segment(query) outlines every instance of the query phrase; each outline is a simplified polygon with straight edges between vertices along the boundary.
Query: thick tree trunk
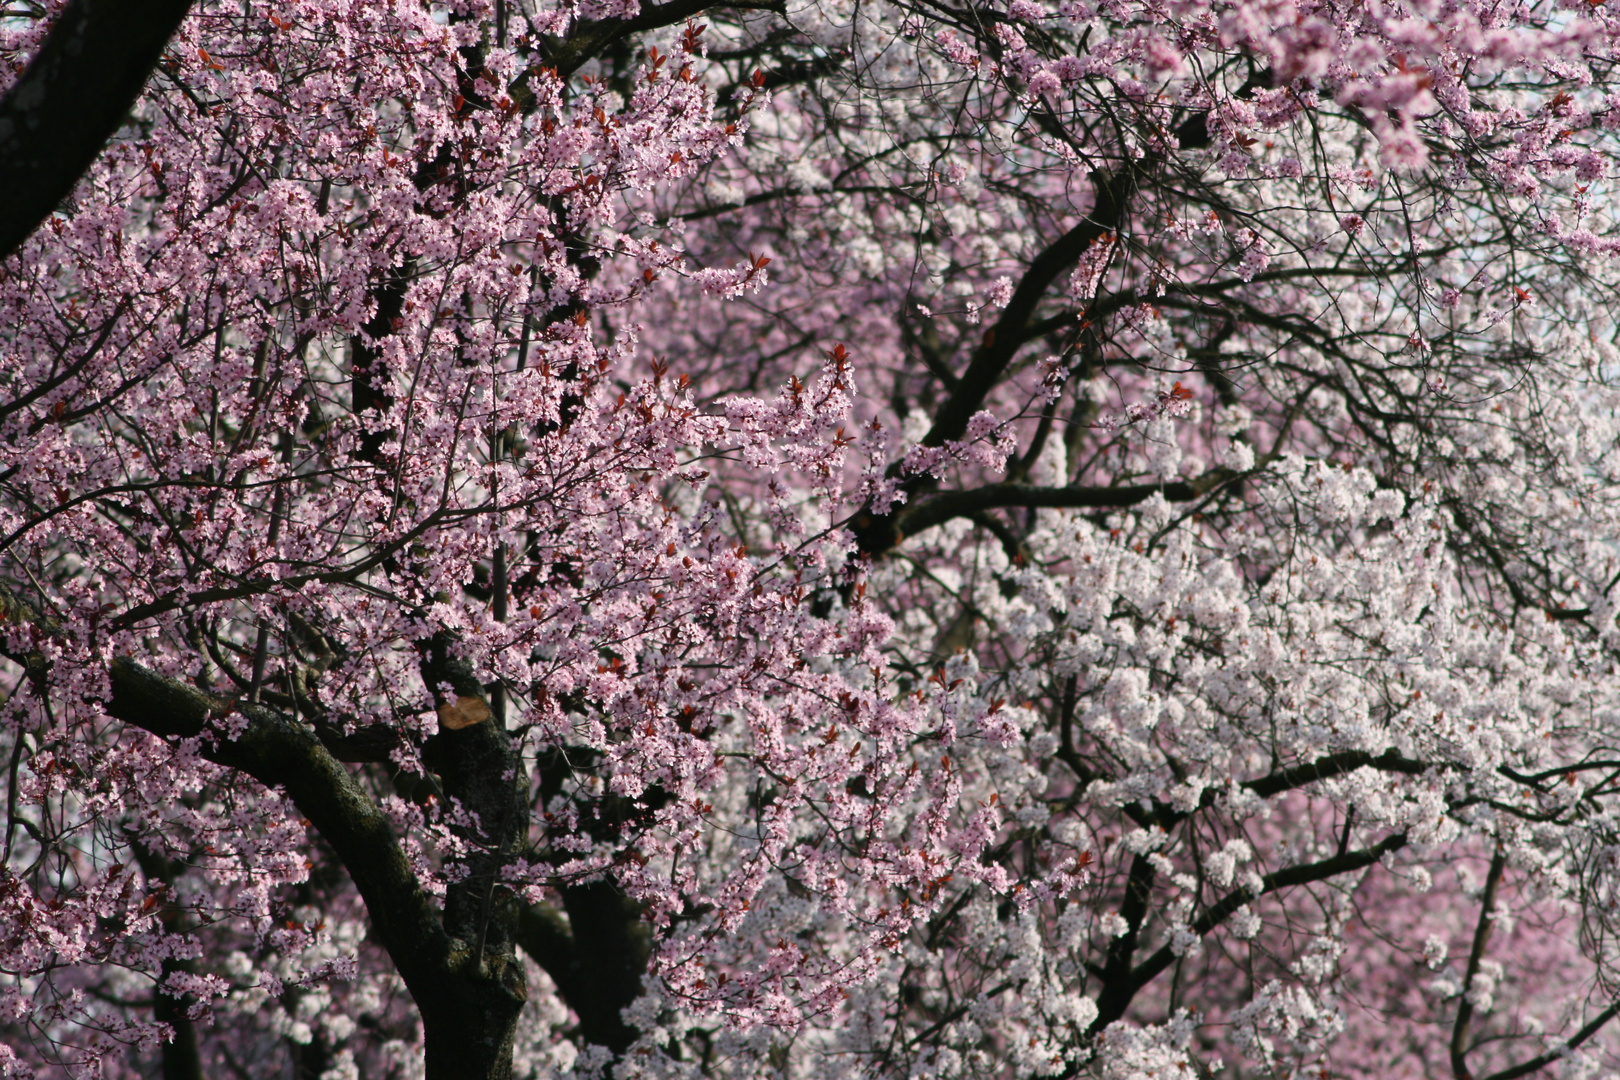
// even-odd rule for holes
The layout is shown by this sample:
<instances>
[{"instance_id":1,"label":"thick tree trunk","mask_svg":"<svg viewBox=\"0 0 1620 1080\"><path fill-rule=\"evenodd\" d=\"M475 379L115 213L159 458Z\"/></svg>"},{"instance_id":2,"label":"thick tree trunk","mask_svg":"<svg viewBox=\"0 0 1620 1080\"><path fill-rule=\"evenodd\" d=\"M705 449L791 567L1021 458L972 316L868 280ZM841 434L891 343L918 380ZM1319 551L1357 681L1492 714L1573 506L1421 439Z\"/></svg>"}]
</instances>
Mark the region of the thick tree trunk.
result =
<instances>
[{"instance_id":1,"label":"thick tree trunk","mask_svg":"<svg viewBox=\"0 0 1620 1080\"><path fill-rule=\"evenodd\" d=\"M423 761L437 777L445 798L471 815L478 825L454 827L471 849L464 862L465 876L447 889L441 922L451 941L446 976L410 986L423 1018L427 1080L509 1080L513 1038L527 995L524 972L516 951L517 902L510 890L498 884L501 870L526 835L529 819L527 774L506 730L494 719L483 688L464 662L453 658L453 638L443 632L433 639L421 662L424 680L430 687L452 686L455 698L440 702L441 730L423 746Z\"/></svg>"},{"instance_id":2,"label":"thick tree trunk","mask_svg":"<svg viewBox=\"0 0 1620 1080\"><path fill-rule=\"evenodd\" d=\"M196 1026L189 1016L189 1002L172 996L165 989L168 978L176 972L192 972L192 961L172 958L162 960L158 982L153 991L153 1016L156 1021L170 1025L171 1037L161 1047L161 1080L204 1080ZM168 887L167 899L161 910L160 920L166 933L181 933L186 929L182 911L173 901L173 888L180 871L169 859L137 842L131 847L143 873L149 881L161 882Z\"/></svg>"},{"instance_id":3,"label":"thick tree trunk","mask_svg":"<svg viewBox=\"0 0 1620 1080\"><path fill-rule=\"evenodd\" d=\"M521 965L508 947L504 956L492 962L486 956L486 970L481 976L471 972L444 981L440 993L415 996L423 1019L425 1048L425 1080L511 1080L514 1032L527 997Z\"/></svg>"},{"instance_id":4,"label":"thick tree trunk","mask_svg":"<svg viewBox=\"0 0 1620 1080\"><path fill-rule=\"evenodd\" d=\"M161 1046L162 1080L204 1080L195 1023L189 1018L187 1002L171 996L160 987L154 991L154 1019L170 1026L172 1033L170 1040ZM174 972L189 969L189 963L170 959L162 962L161 975L165 979Z\"/></svg>"}]
</instances>

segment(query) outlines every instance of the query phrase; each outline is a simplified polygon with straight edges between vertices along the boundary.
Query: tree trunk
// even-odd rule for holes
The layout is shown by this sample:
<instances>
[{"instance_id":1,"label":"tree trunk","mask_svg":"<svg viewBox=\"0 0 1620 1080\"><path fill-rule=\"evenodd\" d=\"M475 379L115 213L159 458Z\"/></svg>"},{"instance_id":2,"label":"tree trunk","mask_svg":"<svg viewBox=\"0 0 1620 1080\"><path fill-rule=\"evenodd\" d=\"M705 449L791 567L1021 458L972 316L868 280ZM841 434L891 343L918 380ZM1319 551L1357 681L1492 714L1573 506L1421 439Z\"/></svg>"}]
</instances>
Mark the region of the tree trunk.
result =
<instances>
[{"instance_id":1,"label":"tree trunk","mask_svg":"<svg viewBox=\"0 0 1620 1080\"><path fill-rule=\"evenodd\" d=\"M444 981L437 993L415 995L423 1020L425 1044L425 1080L510 1080L512 1073L512 1051L515 1031L527 997L522 965L509 946L493 956L486 956L483 975L467 971ZM466 956L465 966L470 968L474 957Z\"/></svg>"}]
</instances>

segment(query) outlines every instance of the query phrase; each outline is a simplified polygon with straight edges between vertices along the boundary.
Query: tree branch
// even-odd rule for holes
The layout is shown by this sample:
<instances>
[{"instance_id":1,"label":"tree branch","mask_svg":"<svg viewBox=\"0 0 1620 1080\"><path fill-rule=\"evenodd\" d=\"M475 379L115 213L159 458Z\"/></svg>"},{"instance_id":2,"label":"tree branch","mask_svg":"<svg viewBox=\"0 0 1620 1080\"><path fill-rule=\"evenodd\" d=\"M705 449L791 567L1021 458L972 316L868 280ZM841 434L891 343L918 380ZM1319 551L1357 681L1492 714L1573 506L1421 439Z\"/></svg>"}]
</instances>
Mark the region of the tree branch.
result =
<instances>
[{"instance_id":1,"label":"tree branch","mask_svg":"<svg viewBox=\"0 0 1620 1080\"><path fill-rule=\"evenodd\" d=\"M477 818L477 827L454 829L473 846L465 861L467 876L447 888L444 923L451 936L476 941L474 963L481 967L487 950L509 953L510 936L516 921L515 900L509 890L497 888L502 864L527 833L529 818L527 775L503 724L495 721L484 690L467 661L454 654L455 639L442 629L428 641L420 666L423 680L439 701L440 731L423 746L423 762L439 776L445 795ZM491 904L500 908L499 916L490 922ZM442 697L444 687L448 686L454 698Z\"/></svg>"},{"instance_id":2,"label":"tree branch","mask_svg":"<svg viewBox=\"0 0 1620 1080\"><path fill-rule=\"evenodd\" d=\"M622 1020L622 1013L641 993L641 982L651 950L651 932L638 906L608 881L562 888L565 912L548 905L525 906L518 915L518 944L551 977L565 1003L579 1017L582 1040L622 1055L638 1034Z\"/></svg>"},{"instance_id":3,"label":"tree branch","mask_svg":"<svg viewBox=\"0 0 1620 1080\"><path fill-rule=\"evenodd\" d=\"M1025 338L1024 331L1049 286L1063 270L1075 263L1084 252L1105 234L1118 231L1124 221L1136 173L1128 167L1111 176L1096 170L1089 176L1096 196L1091 213L1035 257L1019 282L1001 317L984 335L981 345L974 353L954 392L936 415L935 421L922 444L935 447L961 437L971 416L979 410Z\"/></svg>"},{"instance_id":4,"label":"tree branch","mask_svg":"<svg viewBox=\"0 0 1620 1080\"><path fill-rule=\"evenodd\" d=\"M513 1030L526 996L522 967L515 962L505 925L489 950L475 950L471 937L476 910L466 883L460 883L461 897L451 896L442 926L435 907L416 877L386 816L307 727L263 706L213 698L177 680L162 677L127 658L117 658L111 669L110 715L162 737L198 739L203 757L284 791L334 848L365 902L376 940L385 948L423 1015L426 1075L431 1080L471 1075L510 1077ZM486 785L498 754L485 753L489 741L504 741L487 722L475 725L470 739L448 739L438 749L468 798L512 799L518 776L503 776L493 790L471 790ZM476 873L500 859L499 849L469 859ZM216 730L214 724L243 727L233 739ZM514 814L501 827L520 827L525 820ZM478 803L484 821L491 820L486 803Z\"/></svg>"},{"instance_id":5,"label":"tree branch","mask_svg":"<svg viewBox=\"0 0 1620 1080\"><path fill-rule=\"evenodd\" d=\"M161 961L153 998L153 1019L170 1027L170 1038L161 1045L161 1080L207 1080L201 1061L195 1022L190 1019L187 999L171 994L167 984L170 976L177 972L191 973L195 967L191 960L168 956ZM159 916L165 932L176 935L185 931L183 909L175 900L174 885L179 873L178 867L162 854L137 841L130 846L147 881L159 882L168 889Z\"/></svg>"},{"instance_id":6,"label":"tree branch","mask_svg":"<svg viewBox=\"0 0 1620 1080\"><path fill-rule=\"evenodd\" d=\"M1480 914L1467 963L1462 992L1449 1045L1449 1058L1454 1080L1472 1080L1465 1061L1468 1032L1474 1009L1470 996L1472 983L1478 973L1493 926L1497 894L1506 864L1506 853L1499 846L1490 865L1483 893Z\"/></svg>"},{"instance_id":7,"label":"tree branch","mask_svg":"<svg viewBox=\"0 0 1620 1080\"><path fill-rule=\"evenodd\" d=\"M956 381L947 400L940 408L921 445L937 447L962 436L972 415L979 410L1017 352L1029 339L1028 325L1051 283L1104 235L1118 231L1126 218L1130 191L1138 176L1133 168L1125 167L1112 176L1097 169L1089 175L1096 198L1091 212L1033 259L995 325L986 330L965 371ZM860 550L871 556L881 555L899 543L905 531L897 525L897 511L882 515L862 514L852 527ZM933 483L928 477L911 477L904 487L912 495Z\"/></svg>"},{"instance_id":8,"label":"tree branch","mask_svg":"<svg viewBox=\"0 0 1620 1080\"><path fill-rule=\"evenodd\" d=\"M584 977L581 997L569 1003L580 1017L582 1035L590 1042L608 1047L617 1054L626 1050L638 1034L622 1019L622 1011L640 996L643 976L651 954L651 928L642 915L641 908L609 880L563 888L563 898L581 960Z\"/></svg>"},{"instance_id":9,"label":"tree branch","mask_svg":"<svg viewBox=\"0 0 1620 1080\"><path fill-rule=\"evenodd\" d=\"M270 787L283 789L338 853L365 901L378 940L389 953L419 1003L433 995L449 963L449 938L440 926L433 905L414 874L386 816L309 729L266 707L219 700L174 679L162 677L128 658L115 658L110 671L112 695L106 706L109 715L164 738L202 739L201 754L212 762L244 772ZM236 739L214 734L213 721L246 724Z\"/></svg>"},{"instance_id":10,"label":"tree branch","mask_svg":"<svg viewBox=\"0 0 1620 1080\"><path fill-rule=\"evenodd\" d=\"M1566 1057L1568 1053L1586 1041L1617 1015L1620 1015L1620 1001L1611 1005L1578 1031L1574 1037L1564 1044L1516 1066L1509 1067L1487 1076L1483 1080L1514 1080L1538 1071Z\"/></svg>"},{"instance_id":11,"label":"tree branch","mask_svg":"<svg viewBox=\"0 0 1620 1080\"><path fill-rule=\"evenodd\" d=\"M1419 760L1404 757L1397 750L1391 749L1377 756L1365 751L1344 751L1293 766L1254 780L1244 782L1241 786L1261 798L1266 798L1313 782L1330 779L1363 767L1369 767L1385 772L1396 772L1408 775L1422 775L1431 766ZM1205 788L1200 800L1200 809L1214 805L1220 789Z\"/></svg>"},{"instance_id":12,"label":"tree branch","mask_svg":"<svg viewBox=\"0 0 1620 1080\"><path fill-rule=\"evenodd\" d=\"M546 62L555 69L561 78L566 79L612 44L629 35L683 23L712 8L783 12L782 0L736 0L726 3L716 3L712 0L670 0L664 4L644 5L633 18L582 21L575 24L566 37L549 39L542 51ZM526 77L522 75L513 87L520 92L525 89Z\"/></svg>"},{"instance_id":13,"label":"tree branch","mask_svg":"<svg viewBox=\"0 0 1620 1080\"><path fill-rule=\"evenodd\" d=\"M550 977L566 1003L573 1007L573 1002L582 998L582 973L575 941L565 914L548 903L521 906L518 914L517 939L519 945Z\"/></svg>"},{"instance_id":14,"label":"tree branch","mask_svg":"<svg viewBox=\"0 0 1620 1080\"><path fill-rule=\"evenodd\" d=\"M1106 956L1102 978L1103 984L1097 998L1098 1014L1091 1026L1090 1033L1095 1034L1122 1016L1136 992L1137 987L1130 961L1135 952L1156 872L1148 854L1137 854L1133 859L1120 912L1127 925L1127 931L1111 942Z\"/></svg>"},{"instance_id":15,"label":"tree branch","mask_svg":"<svg viewBox=\"0 0 1620 1080\"><path fill-rule=\"evenodd\" d=\"M959 517L970 517L995 508L1116 508L1137 505L1159 492L1169 502L1186 502L1202 497L1241 475L1228 469L1217 468L1191 480L1166 483L1123 485L1112 487L1045 487L1015 483L999 483L968 490L941 493L903 508L894 515L895 542Z\"/></svg>"},{"instance_id":16,"label":"tree branch","mask_svg":"<svg viewBox=\"0 0 1620 1080\"><path fill-rule=\"evenodd\" d=\"M190 6L190 0L71 0L58 18L42 48L0 103L0 190L7 194L0 202L0 259L13 253L70 192L127 115L167 43Z\"/></svg>"},{"instance_id":17,"label":"tree branch","mask_svg":"<svg viewBox=\"0 0 1620 1080\"><path fill-rule=\"evenodd\" d=\"M1242 906L1252 900L1287 887L1324 880L1361 869L1374 864L1386 855L1406 845L1407 839L1403 832L1392 835L1373 847L1277 871L1262 878L1262 888L1256 893L1242 888L1232 891L1208 908L1188 929L1201 938L1223 923ZM1176 960L1176 955L1167 942L1150 957L1130 972L1126 1001ZM1093 1026L1093 1034L1105 1026L1100 1015Z\"/></svg>"}]
</instances>

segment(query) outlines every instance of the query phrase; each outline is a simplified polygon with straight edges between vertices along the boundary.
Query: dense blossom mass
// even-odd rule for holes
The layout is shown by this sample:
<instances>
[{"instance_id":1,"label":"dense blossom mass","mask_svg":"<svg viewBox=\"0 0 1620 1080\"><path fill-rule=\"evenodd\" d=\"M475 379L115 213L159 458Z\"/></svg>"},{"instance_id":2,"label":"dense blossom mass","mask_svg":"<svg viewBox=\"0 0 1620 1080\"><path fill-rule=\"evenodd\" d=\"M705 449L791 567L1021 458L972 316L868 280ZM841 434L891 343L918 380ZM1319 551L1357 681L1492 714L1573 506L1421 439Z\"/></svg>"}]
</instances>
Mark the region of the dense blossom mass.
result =
<instances>
[{"instance_id":1,"label":"dense blossom mass","mask_svg":"<svg viewBox=\"0 0 1620 1080\"><path fill-rule=\"evenodd\" d=\"M1620 1067L1620 355L1615 346L1620 16L1605 0L664 0L197 0L122 127L64 204L0 268L0 1076L140 1078L933 1078L1598 1077ZM0 16L0 92L22 74L63 5L43 0Z\"/></svg>"}]
</instances>

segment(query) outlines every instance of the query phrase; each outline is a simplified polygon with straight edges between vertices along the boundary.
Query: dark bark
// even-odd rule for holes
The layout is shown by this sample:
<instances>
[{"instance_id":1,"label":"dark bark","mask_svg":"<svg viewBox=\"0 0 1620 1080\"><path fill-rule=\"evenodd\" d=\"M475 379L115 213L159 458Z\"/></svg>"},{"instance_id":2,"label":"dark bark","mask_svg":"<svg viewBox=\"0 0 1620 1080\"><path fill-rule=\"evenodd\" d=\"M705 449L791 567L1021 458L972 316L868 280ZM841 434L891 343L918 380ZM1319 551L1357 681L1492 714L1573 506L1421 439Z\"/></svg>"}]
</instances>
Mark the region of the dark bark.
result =
<instances>
[{"instance_id":1,"label":"dark bark","mask_svg":"<svg viewBox=\"0 0 1620 1080\"><path fill-rule=\"evenodd\" d=\"M407 256L396 271L372 293L376 307L372 316L351 339L351 395L353 410L357 416L369 412L384 412L392 406L393 401L388 389L388 373L382 358L382 341L393 335L396 322L403 313L404 300L415 265L415 259ZM382 446L390 436L386 430L367 431L361 438L360 457L375 462Z\"/></svg>"},{"instance_id":2,"label":"dark bark","mask_svg":"<svg viewBox=\"0 0 1620 1080\"><path fill-rule=\"evenodd\" d=\"M579 1018L578 1036L583 1040L621 1055L635 1039L637 1032L623 1021L622 1011L639 997L652 946L651 926L645 921L643 909L608 880L560 886L561 909L548 905L527 908L518 916L518 943L551 977L563 999ZM654 790L639 804L614 795L583 805L578 827L600 842L623 837L626 827L633 828L661 798ZM577 748L572 752L554 751L538 759L539 797L547 803L563 791L578 769L591 769L591 753Z\"/></svg>"},{"instance_id":3,"label":"dark bark","mask_svg":"<svg viewBox=\"0 0 1620 1080\"><path fill-rule=\"evenodd\" d=\"M651 949L651 928L643 919L640 907L608 881L564 888L562 892L566 916L551 907L527 907L518 918L518 933L521 946L551 977L563 999L579 1018L579 1036L586 1042L608 1048L618 1055L626 1051L638 1033L622 1019L622 1011L638 998Z\"/></svg>"},{"instance_id":4,"label":"dark bark","mask_svg":"<svg viewBox=\"0 0 1620 1080\"><path fill-rule=\"evenodd\" d=\"M13 253L70 192L123 121L189 6L189 0L71 0L23 75L0 102L0 230L0 259Z\"/></svg>"},{"instance_id":5,"label":"dark bark","mask_svg":"<svg viewBox=\"0 0 1620 1080\"><path fill-rule=\"evenodd\" d=\"M1029 325L1052 283L1096 242L1120 229L1127 217L1131 191L1138 178L1134 169L1124 168L1112 175L1097 171L1090 176L1095 201L1091 212L1037 255L1023 275L998 321L986 332L945 402L940 407L921 444L935 448L962 437L972 416L979 411L1020 348L1030 340ZM906 535L898 520L901 510L882 515L864 514L851 526L861 551L870 556L879 556L896 546ZM935 485L931 477L913 477L903 487L913 497Z\"/></svg>"},{"instance_id":6,"label":"dark bark","mask_svg":"<svg viewBox=\"0 0 1620 1080\"><path fill-rule=\"evenodd\" d=\"M1163 483L1122 485L1110 487L1045 487L1014 483L991 484L974 489L941 493L904 507L894 513L890 522L894 543L958 517L972 517L990 509L1009 508L1120 508L1137 505L1159 492L1169 502L1192 501L1211 493L1239 475L1227 469L1216 469L1192 480Z\"/></svg>"},{"instance_id":7,"label":"dark bark","mask_svg":"<svg viewBox=\"0 0 1620 1080\"><path fill-rule=\"evenodd\" d=\"M124 657L112 666L109 714L164 738L202 738L204 756L217 764L244 772L268 786L283 789L336 852L365 900L375 936L399 971L424 1019L427 1080L510 1080L512 1038L526 995L522 967L512 950L510 927L493 934L479 958L477 938L469 930L465 900L454 927L444 923L412 871L397 837L383 813L308 727L266 707L216 699L180 682L156 674ZM490 730L450 743L443 752L457 762L450 774L482 777L487 766L469 763L485 748L503 742ZM215 735L212 721L227 719L245 724L235 739Z\"/></svg>"},{"instance_id":8,"label":"dark bark","mask_svg":"<svg viewBox=\"0 0 1620 1080\"><path fill-rule=\"evenodd\" d=\"M1113 175L1095 171L1090 178L1096 202L1088 215L1034 258L1019 282L1001 317L985 334L954 391L936 415L934 424L923 440L923 446L938 446L961 437L971 416L979 410L1020 347L1028 341L1026 330L1047 290L1063 271L1074 265L1089 248L1107 234L1117 232L1125 221L1131 191L1138 177L1133 169L1125 168Z\"/></svg>"},{"instance_id":9,"label":"dark bark","mask_svg":"<svg viewBox=\"0 0 1620 1080\"><path fill-rule=\"evenodd\" d=\"M193 962L170 957L161 962L158 985L154 988L153 1007L154 1019L171 1027L171 1036L161 1047L161 1080L204 1080L196 1027L189 1015L189 1000L171 995L164 986L172 973L193 971ZM180 871L169 859L137 842L132 846L137 862L148 881L159 882L170 889L159 918L167 934L184 932L182 910L174 902L173 885Z\"/></svg>"},{"instance_id":10,"label":"dark bark","mask_svg":"<svg viewBox=\"0 0 1620 1080\"><path fill-rule=\"evenodd\" d=\"M1327 880L1364 869L1407 844L1405 833L1396 833L1370 848L1339 854L1317 862L1286 868L1264 876L1260 890L1253 893L1241 888L1233 891L1211 906L1190 925L1190 931L1201 938L1226 922L1242 905L1285 888ZM1122 985L1119 996L1127 1003L1139 990L1173 964L1176 958L1169 944L1165 944L1128 974ZM1100 1018L1092 1030L1099 1031L1105 1025Z\"/></svg>"},{"instance_id":11,"label":"dark bark","mask_svg":"<svg viewBox=\"0 0 1620 1080\"><path fill-rule=\"evenodd\" d=\"M650 926L643 920L640 907L610 882L597 882L563 890L563 898L576 944L576 960L583 975L581 991L570 1003L581 1018L581 1034L589 1041L622 1054L634 1039L636 1032L622 1021L621 1012L640 995L642 978L650 953Z\"/></svg>"},{"instance_id":12,"label":"dark bark","mask_svg":"<svg viewBox=\"0 0 1620 1080\"><path fill-rule=\"evenodd\" d=\"M1154 873L1150 864L1141 855L1134 858L1121 911L1131 929L1111 944L1105 968L1092 970L1103 979L1097 999L1098 1014L1085 1035L1094 1042L1108 1025L1122 1017L1137 992L1177 960L1168 943L1160 947L1153 955L1132 970L1129 958L1134 951ZM1287 868L1265 876L1258 893L1239 887L1206 910L1188 929L1201 938L1229 919L1244 904L1284 888L1326 880L1370 866L1407 844L1406 834L1397 832L1370 848L1342 854L1318 862ZM1044 1080L1072 1080L1081 1074L1081 1065L1073 1064ZM1500 1075L1488 1080L1508 1080Z\"/></svg>"},{"instance_id":13,"label":"dark bark","mask_svg":"<svg viewBox=\"0 0 1620 1080\"><path fill-rule=\"evenodd\" d=\"M1421 775L1432 767L1427 763L1403 756L1394 748L1377 755L1364 751L1343 751L1299 764L1244 783L1244 788L1263 798L1268 798L1313 782L1325 780L1365 767L1408 775ZM1205 791L1200 802L1200 808L1213 806L1218 798L1218 789L1210 788Z\"/></svg>"},{"instance_id":14,"label":"dark bark","mask_svg":"<svg viewBox=\"0 0 1620 1080\"><path fill-rule=\"evenodd\" d=\"M421 665L425 683L436 689L447 684L455 696L441 704L441 730L423 746L423 761L438 776L444 796L475 816L478 825L454 830L471 844L466 876L447 890L444 926L454 938L473 942L474 968L483 968L486 958L498 966L514 964L516 903L509 889L497 887L501 868L527 835L529 819L527 774L504 726L496 722L470 666L452 656L453 638L443 631L433 638ZM464 727L454 728L442 722L449 707L472 710L485 718Z\"/></svg>"},{"instance_id":15,"label":"dark bark","mask_svg":"<svg viewBox=\"0 0 1620 1080\"><path fill-rule=\"evenodd\" d=\"M1468 1037L1475 1007L1469 997L1474 979L1479 973L1491 933L1494 927L1496 899L1506 865L1506 854L1499 847L1492 860L1483 892L1480 914L1471 946L1463 981L1463 995L1459 1002L1449 1046L1449 1058L1454 1080L1473 1080L1466 1064L1466 1055L1469 1048Z\"/></svg>"},{"instance_id":16,"label":"dark bark","mask_svg":"<svg viewBox=\"0 0 1620 1080\"><path fill-rule=\"evenodd\" d=\"M554 68L565 80L586 63L601 56L611 47L631 35L680 24L696 18L712 8L728 8L736 10L759 10L780 12L785 9L781 0L735 0L731 3L715 4L708 0L669 0L664 4L644 5L634 17L626 19L585 20L575 24L566 38L546 38L540 50L546 65ZM519 100L526 92L527 72L513 84L514 97Z\"/></svg>"},{"instance_id":17,"label":"dark bark","mask_svg":"<svg viewBox=\"0 0 1620 1080\"><path fill-rule=\"evenodd\" d=\"M1554 1065L1593 1036L1620 1013L1620 1001L1608 1006L1578 1031L1568 1042L1556 1045L1550 1050L1518 1065L1505 1068L1487 1076L1482 1080L1514 1080L1540 1071Z\"/></svg>"},{"instance_id":18,"label":"dark bark","mask_svg":"<svg viewBox=\"0 0 1620 1080\"><path fill-rule=\"evenodd\" d=\"M1131 962L1136 950L1156 874L1155 868L1146 854L1139 854L1133 857L1119 913L1127 924L1127 931L1113 940L1109 946L1102 974L1102 987L1097 997L1098 1015L1090 1028L1093 1035L1123 1015L1137 991L1132 978Z\"/></svg>"},{"instance_id":19,"label":"dark bark","mask_svg":"<svg viewBox=\"0 0 1620 1080\"><path fill-rule=\"evenodd\" d=\"M159 986L154 995L154 1019L170 1026L172 1033L170 1040L161 1046L161 1067L163 1080L204 1080L195 1024L189 1017L187 1003L168 994ZM165 979L173 972L186 970L190 966L185 962L169 959L162 962L161 975Z\"/></svg>"}]
</instances>

